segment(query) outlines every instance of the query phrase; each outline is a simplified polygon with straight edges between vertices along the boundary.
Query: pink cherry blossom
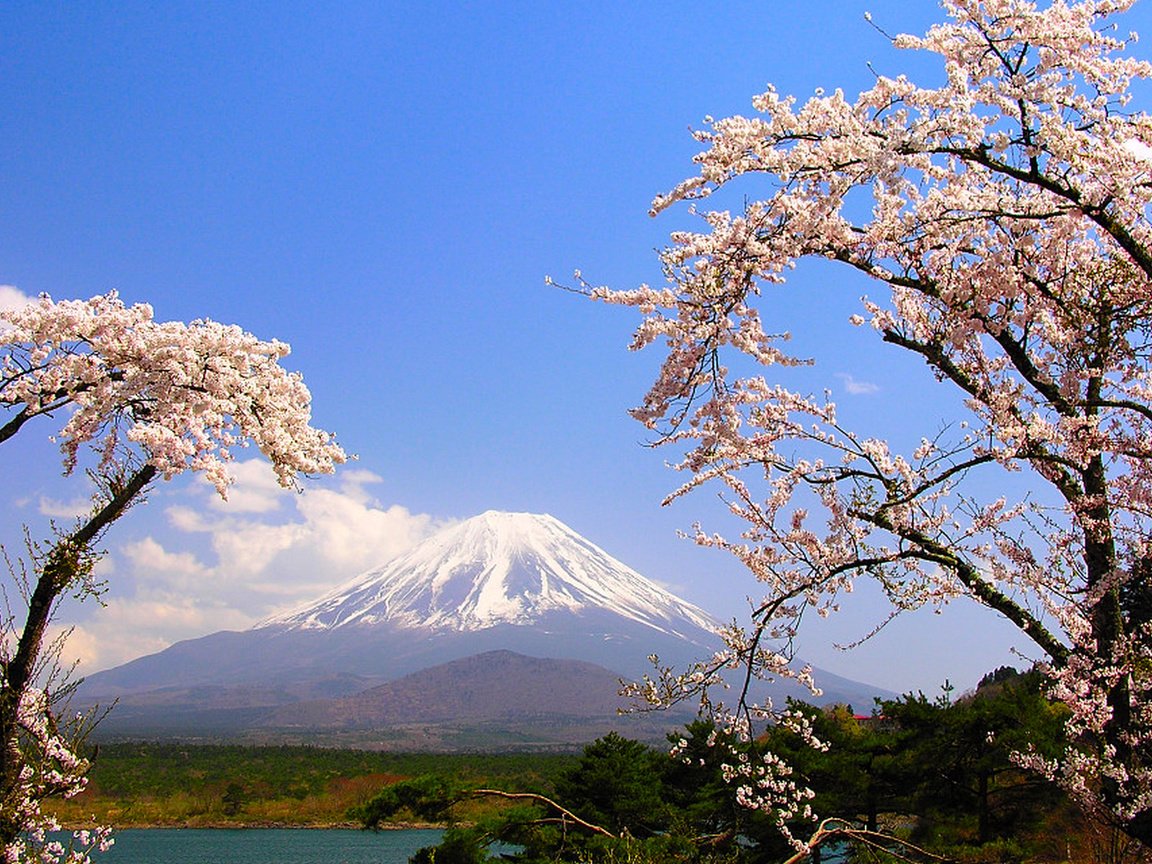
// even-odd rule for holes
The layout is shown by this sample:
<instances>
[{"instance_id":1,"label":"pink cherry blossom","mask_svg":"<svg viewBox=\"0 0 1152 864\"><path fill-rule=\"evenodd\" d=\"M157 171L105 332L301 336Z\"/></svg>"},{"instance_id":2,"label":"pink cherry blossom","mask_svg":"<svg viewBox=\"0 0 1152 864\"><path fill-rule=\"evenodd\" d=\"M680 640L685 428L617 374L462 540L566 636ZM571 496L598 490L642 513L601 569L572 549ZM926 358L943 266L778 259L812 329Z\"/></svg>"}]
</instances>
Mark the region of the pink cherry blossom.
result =
<instances>
[{"instance_id":1,"label":"pink cherry blossom","mask_svg":"<svg viewBox=\"0 0 1152 864\"><path fill-rule=\"evenodd\" d=\"M66 474L83 462L96 486L93 508L73 529L29 548L29 560L22 564L29 585L27 617L0 632L0 834L5 861L84 864L93 850L104 850L113 842L106 827L76 830L67 845L47 835L60 827L40 809L43 799L53 796L71 797L84 789L89 762L80 755L91 718L60 719L58 642L45 645L45 632L56 602L64 592L89 593L95 544L111 524L139 500L155 477L169 478L186 471L201 472L224 497L229 483L228 464L237 448L255 445L270 461L282 486L294 486L299 476L332 472L347 456L331 435L310 426L311 397L300 376L279 365L290 349L283 343L262 341L238 328L207 321L157 323L149 305L125 306L114 293L82 301L54 301L47 297L15 311L0 311L0 405L7 413L0 430L0 444L29 429L38 429L60 443Z\"/></svg>"},{"instance_id":2,"label":"pink cherry blossom","mask_svg":"<svg viewBox=\"0 0 1152 864\"><path fill-rule=\"evenodd\" d=\"M134 448L167 479L185 470L202 471L223 496L230 481L226 466L236 448L254 444L270 459L282 484L290 487L298 475L329 473L346 457L331 435L310 426L310 395L301 377L279 365L290 349L280 341L264 342L237 327L209 321L157 323L149 305L125 306L114 293L82 301L54 301L46 297L22 309L0 314L0 404L18 412L0 432L5 438L32 417L57 413L67 417L57 434L68 472L75 467L81 447L90 447L99 453L102 470Z\"/></svg>"},{"instance_id":3,"label":"pink cherry blossom","mask_svg":"<svg viewBox=\"0 0 1152 864\"><path fill-rule=\"evenodd\" d=\"M631 347L661 346L660 374L633 415L681 454L674 464L687 478L669 499L717 483L744 531L734 540L697 528L695 542L733 553L763 586L750 624L727 631L728 650L683 675L661 669L635 691L653 702L675 701L719 686L725 669L808 680L790 665L790 648L807 611L832 615L862 578L875 581L891 603L891 616L968 596L1015 624L1051 670L1053 695L1069 705L1069 751L1055 762L1022 753L1021 760L1063 784L1085 808L1152 842L1152 622L1139 617L1152 593L1152 173L1152 117L1131 106L1132 82L1152 77L1152 66L1132 58L1112 21L1132 0L945 0L947 20L920 36L897 36L894 45L939 56L944 82L931 88L884 75L853 100L837 89L800 102L770 89L753 100L754 114L710 120L698 133L697 173L653 201L654 215L688 200L700 230L675 232L661 257L666 283L621 291L581 284L597 300L638 308L643 318ZM965 424L938 433L932 417L919 446L910 454L840 424L834 403L773 382L774 369L803 362L789 354L760 290L786 297L793 268L810 258L830 259L873 280L879 289L844 326L869 325L883 342L921 358L939 381L961 393L970 416ZM732 770L743 802L798 814L806 797L775 764L754 776ZM738 730L774 708L746 704L747 687L726 708ZM748 201L741 213L704 208L711 195L730 186ZM1003 472L1019 472L1031 481L1027 495L1003 496Z\"/></svg>"}]
</instances>

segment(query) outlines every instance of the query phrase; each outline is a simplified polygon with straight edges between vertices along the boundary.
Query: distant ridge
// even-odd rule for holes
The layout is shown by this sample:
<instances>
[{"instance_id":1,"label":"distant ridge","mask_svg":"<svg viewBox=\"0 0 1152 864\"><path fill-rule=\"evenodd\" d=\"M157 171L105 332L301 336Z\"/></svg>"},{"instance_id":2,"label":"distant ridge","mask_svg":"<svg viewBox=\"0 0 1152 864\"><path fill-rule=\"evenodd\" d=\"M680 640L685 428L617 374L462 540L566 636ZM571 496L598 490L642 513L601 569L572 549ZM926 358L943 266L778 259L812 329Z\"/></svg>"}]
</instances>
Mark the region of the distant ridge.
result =
<instances>
[{"instance_id":1,"label":"distant ridge","mask_svg":"<svg viewBox=\"0 0 1152 864\"><path fill-rule=\"evenodd\" d=\"M490 713L498 705L504 727L540 724L542 693L577 718L603 717L604 699L612 699L618 678L634 679L651 670L649 654L680 668L720 648L717 620L632 570L552 516L489 511L444 530L391 561L369 571L315 601L240 632L225 631L176 644L163 651L90 676L80 690L80 702L120 702L103 729L115 735L265 735L288 729L297 741L310 729L316 736L391 724L407 712L411 723L445 723L454 728L497 720ZM827 701L851 702L866 709L883 691L825 673L818 674ZM446 675L462 693L468 679L478 683L470 701L461 701L443 682ZM807 695L795 685L776 685L776 697ZM439 703L454 719L431 719ZM496 675L485 663L507 669Z\"/></svg>"},{"instance_id":2,"label":"distant ridge","mask_svg":"<svg viewBox=\"0 0 1152 864\"><path fill-rule=\"evenodd\" d=\"M543 718L615 717L627 705L619 692L619 677L603 667L581 661L530 657L505 650L495 650L432 667L348 697L296 703L268 714L261 726L287 728L376 728L408 723L487 722L532 716Z\"/></svg>"}]
</instances>

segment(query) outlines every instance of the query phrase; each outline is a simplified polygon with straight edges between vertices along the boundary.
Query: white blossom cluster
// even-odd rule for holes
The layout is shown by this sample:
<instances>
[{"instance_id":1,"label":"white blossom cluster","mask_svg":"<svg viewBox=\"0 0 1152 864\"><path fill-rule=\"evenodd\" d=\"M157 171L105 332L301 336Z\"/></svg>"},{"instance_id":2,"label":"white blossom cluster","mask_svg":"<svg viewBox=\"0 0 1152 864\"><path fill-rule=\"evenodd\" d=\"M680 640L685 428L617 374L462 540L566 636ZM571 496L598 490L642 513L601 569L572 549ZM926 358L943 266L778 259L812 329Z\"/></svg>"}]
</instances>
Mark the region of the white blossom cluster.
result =
<instances>
[{"instance_id":1,"label":"white blossom cluster","mask_svg":"<svg viewBox=\"0 0 1152 864\"><path fill-rule=\"evenodd\" d=\"M54 301L47 297L17 310L0 312L0 404L31 417L59 412L67 418L58 436L68 471L75 467L81 446L92 446L100 455L102 470L124 456L125 448L136 446L146 452L146 460L167 478L186 470L200 471L224 495L230 480L226 467L234 449L253 443L271 460L281 484L291 486L298 474L329 473L347 457L329 433L310 427L311 396L301 377L280 366L290 347L279 341L264 342L236 327L205 320L190 322L155 322L150 305L125 306L114 292L85 301Z\"/></svg>"},{"instance_id":2,"label":"white blossom cluster","mask_svg":"<svg viewBox=\"0 0 1152 864\"><path fill-rule=\"evenodd\" d=\"M18 838L4 846L4 864L88 864L92 851L106 851L113 843L110 827L100 826L73 830L67 843L59 838L60 825L56 819L41 810L41 801L48 796L74 797L86 788L89 762L75 752L73 745L62 736L52 713L48 694L39 688L27 688L21 696L18 712L19 745L24 753L24 764L20 771L19 783L0 804L3 819L20 823L25 829Z\"/></svg>"}]
</instances>

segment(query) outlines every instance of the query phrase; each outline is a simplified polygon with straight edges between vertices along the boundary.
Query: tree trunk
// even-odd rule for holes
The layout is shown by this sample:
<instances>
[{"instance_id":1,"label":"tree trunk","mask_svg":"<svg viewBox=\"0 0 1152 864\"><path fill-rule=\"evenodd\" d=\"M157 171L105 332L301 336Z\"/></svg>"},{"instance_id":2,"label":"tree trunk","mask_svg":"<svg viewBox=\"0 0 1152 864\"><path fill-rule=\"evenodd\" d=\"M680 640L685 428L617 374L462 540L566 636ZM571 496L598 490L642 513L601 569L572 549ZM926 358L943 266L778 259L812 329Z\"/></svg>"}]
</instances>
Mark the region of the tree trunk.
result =
<instances>
[{"instance_id":1,"label":"tree trunk","mask_svg":"<svg viewBox=\"0 0 1152 864\"><path fill-rule=\"evenodd\" d=\"M82 575L91 546L107 526L123 515L156 475L154 466L146 465L135 473L126 483L115 488L108 502L73 533L60 539L49 551L40 570L29 604L28 614L14 655L3 666L4 679L0 684L0 842L7 847L27 827L19 814L22 792L21 773L28 760L22 748L20 704L32 684L36 674L44 638L56 600Z\"/></svg>"},{"instance_id":2,"label":"tree trunk","mask_svg":"<svg viewBox=\"0 0 1152 864\"><path fill-rule=\"evenodd\" d=\"M989 804L989 775L987 771L980 770L978 774L978 837L981 844L988 843L991 839Z\"/></svg>"}]
</instances>

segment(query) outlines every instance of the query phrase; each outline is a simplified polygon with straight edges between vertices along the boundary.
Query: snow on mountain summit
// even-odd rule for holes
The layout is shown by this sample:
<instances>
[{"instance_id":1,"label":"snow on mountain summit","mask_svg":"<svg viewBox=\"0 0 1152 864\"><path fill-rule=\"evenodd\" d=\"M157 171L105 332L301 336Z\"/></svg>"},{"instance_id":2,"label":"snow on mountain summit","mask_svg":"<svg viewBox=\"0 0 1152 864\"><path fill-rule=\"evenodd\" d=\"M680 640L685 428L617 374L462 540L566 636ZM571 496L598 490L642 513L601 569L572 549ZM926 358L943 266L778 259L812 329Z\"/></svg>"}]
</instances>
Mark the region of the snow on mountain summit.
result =
<instances>
[{"instance_id":1,"label":"snow on mountain summit","mask_svg":"<svg viewBox=\"0 0 1152 864\"><path fill-rule=\"evenodd\" d=\"M338 588L313 603L258 625L313 629L329 629L388 622L396 626L472 632L504 624L532 625L564 613L579 615L607 611L671 635L683 635L701 629L714 632L719 624L706 612L678 598L614 558L550 515L488 511L437 533L400 556Z\"/></svg>"}]
</instances>

